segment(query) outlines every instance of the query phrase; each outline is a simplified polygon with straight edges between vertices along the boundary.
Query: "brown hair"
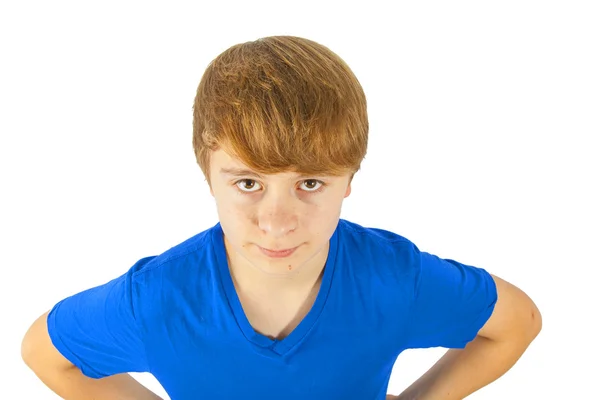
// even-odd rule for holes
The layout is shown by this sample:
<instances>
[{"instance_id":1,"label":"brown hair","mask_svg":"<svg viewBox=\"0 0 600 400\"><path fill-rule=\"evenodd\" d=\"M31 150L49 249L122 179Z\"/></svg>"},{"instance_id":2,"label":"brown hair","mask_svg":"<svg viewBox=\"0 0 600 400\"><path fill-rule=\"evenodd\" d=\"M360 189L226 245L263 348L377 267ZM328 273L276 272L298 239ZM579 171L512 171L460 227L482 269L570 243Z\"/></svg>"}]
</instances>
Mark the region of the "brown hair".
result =
<instances>
[{"instance_id":1,"label":"brown hair","mask_svg":"<svg viewBox=\"0 0 600 400\"><path fill-rule=\"evenodd\" d=\"M258 173L271 174L282 172L296 172L319 175L343 175L351 172L351 179L358 170L367 150L368 124L366 99L360 83L345 62L328 48L311 40L292 36L273 36L235 45L223 52L209 64L198 86L193 109L193 145L196 159L210 187L210 156L212 151L222 149Z\"/></svg>"}]
</instances>

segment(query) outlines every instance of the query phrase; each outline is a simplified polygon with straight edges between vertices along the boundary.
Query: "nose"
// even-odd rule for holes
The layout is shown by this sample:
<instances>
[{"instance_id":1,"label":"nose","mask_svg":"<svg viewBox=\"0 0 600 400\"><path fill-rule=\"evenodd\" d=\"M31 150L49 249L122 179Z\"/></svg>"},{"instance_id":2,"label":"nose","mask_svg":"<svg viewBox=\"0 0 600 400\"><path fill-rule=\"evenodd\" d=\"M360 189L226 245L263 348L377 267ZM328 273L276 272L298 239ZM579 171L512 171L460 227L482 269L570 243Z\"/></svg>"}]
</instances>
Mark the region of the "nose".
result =
<instances>
[{"instance_id":1,"label":"nose","mask_svg":"<svg viewBox=\"0 0 600 400\"><path fill-rule=\"evenodd\" d=\"M293 199L288 198L286 199L280 198L264 199L266 203L258 213L258 226L265 234L274 238L279 238L284 237L290 232L294 231L298 225L298 217L293 203Z\"/></svg>"}]
</instances>

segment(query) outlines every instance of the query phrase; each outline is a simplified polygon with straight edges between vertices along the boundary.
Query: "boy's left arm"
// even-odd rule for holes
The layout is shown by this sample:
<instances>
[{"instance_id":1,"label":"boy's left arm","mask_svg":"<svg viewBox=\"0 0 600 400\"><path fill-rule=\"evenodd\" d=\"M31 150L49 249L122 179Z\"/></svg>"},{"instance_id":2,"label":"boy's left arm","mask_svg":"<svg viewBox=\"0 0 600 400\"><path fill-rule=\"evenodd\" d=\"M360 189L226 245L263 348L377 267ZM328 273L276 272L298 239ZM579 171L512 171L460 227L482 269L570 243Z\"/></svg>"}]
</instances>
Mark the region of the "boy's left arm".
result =
<instances>
[{"instance_id":1,"label":"boy's left arm","mask_svg":"<svg viewBox=\"0 0 600 400\"><path fill-rule=\"evenodd\" d=\"M499 378L514 365L541 330L542 320L540 312L532 300L521 289L493 275L492 276L496 285L498 297L493 313L474 339L463 349L451 349L426 373L397 397L389 395L385 399L416 400L462 399Z\"/></svg>"}]
</instances>

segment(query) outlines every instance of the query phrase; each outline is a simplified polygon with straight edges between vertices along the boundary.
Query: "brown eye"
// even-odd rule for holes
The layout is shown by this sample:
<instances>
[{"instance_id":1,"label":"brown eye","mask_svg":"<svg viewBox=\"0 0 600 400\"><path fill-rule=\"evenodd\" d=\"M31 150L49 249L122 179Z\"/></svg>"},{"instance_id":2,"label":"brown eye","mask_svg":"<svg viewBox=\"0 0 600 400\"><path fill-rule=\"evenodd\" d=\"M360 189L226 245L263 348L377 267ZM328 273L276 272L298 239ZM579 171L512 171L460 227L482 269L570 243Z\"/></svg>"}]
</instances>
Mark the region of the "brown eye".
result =
<instances>
[{"instance_id":1,"label":"brown eye","mask_svg":"<svg viewBox=\"0 0 600 400\"><path fill-rule=\"evenodd\" d=\"M321 190L322 186L324 186L324 183L320 181L313 179L307 179L309 180L304 180L303 183L308 190L306 191L309 192L317 192Z\"/></svg>"},{"instance_id":2,"label":"brown eye","mask_svg":"<svg viewBox=\"0 0 600 400\"><path fill-rule=\"evenodd\" d=\"M251 193L255 191L256 190L252 190L253 188L257 186L257 182L251 179L242 179L244 180L237 181L235 185L243 192L247 193Z\"/></svg>"},{"instance_id":3,"label":"brown eye","mask_svg":"<svg viewBox=\"0 0 600 400\"><path fill-rule=\"evenodd\" d=\"M260 190L260 185L257 181L250 179L243 179L236 182L235 181L235 185L239 190L242 194L251 194L256 192ZM304 187L303 191L310 194L319 192L323 190L325 183L321 181L314 179L308 179L301 182Z\"/></svg>"},{"instance_id":4,"label":"brown eye","mask_svg":"<svg viewBox=\"0 0 600 400\"><path fill-rule=\"evenodd\" d=\"M305 183L308 182L313 184L309 184L306 186L310 189L314 189L314 185L315 186L318 184L316 180L308 180L304 181Z\"/></svg>"}]
</instances>

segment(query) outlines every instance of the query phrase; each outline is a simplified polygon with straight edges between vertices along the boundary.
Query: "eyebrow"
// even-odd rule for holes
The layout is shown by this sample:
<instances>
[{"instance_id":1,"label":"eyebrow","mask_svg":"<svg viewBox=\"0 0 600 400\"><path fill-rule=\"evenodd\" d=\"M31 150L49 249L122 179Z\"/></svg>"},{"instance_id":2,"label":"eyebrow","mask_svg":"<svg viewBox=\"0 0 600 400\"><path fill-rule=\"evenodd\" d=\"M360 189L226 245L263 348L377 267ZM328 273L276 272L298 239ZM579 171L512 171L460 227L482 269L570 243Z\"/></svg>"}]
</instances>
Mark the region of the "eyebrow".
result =
<instances>
[{"instance_id":1,"label":"eyebrow","mask_svg":"<svg viewBox=\"0 0 600 400\"><path fill-rule=\"evenodd\" d=\"M258 173L248 169L238 168L221 168L220 171L221 174L226 175L238 177L245 176L250 176L259 178L263 178L264 176ZM323 177L327 175L323 174L298 174L297 177L304 177L302 178L311 177Z\"/></svg>"}]
</instances>

